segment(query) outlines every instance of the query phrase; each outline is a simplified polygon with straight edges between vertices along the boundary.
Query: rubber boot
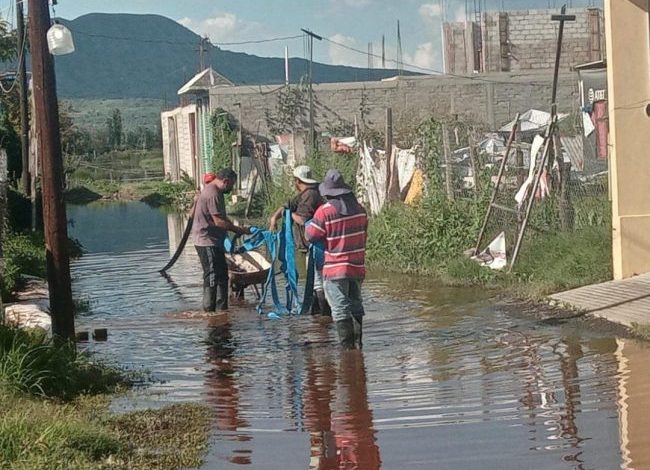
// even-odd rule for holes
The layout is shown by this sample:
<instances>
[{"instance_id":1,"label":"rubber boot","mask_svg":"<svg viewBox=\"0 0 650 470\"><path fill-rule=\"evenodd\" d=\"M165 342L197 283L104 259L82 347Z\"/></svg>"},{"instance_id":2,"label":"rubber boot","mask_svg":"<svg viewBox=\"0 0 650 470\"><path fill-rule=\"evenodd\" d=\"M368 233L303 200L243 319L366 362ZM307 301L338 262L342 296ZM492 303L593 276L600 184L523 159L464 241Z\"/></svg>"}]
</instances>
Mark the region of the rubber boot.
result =
<instances>
[{"instance_id":1,"label":"rubber boot","mask_svg":"<svg viewBox=\"0 0 650 470\"><path fill-rule=\"evenodd\" d=\"M321 314L321 302L318 296L318 292L317 291L313 291L312 303L310 311L311 316L312 315L317 315Z\"/></svg>"},{"instance_id":2,"label":"rubber boot","mask_svg":"<svg viewBox=\"0 0 650 470\"><path fill-rule=\"evenodd\" d=\"M214 312L216 308L216 298L217 294L216 287L203 287L203 294L202 305L204 312Z\"/></svg>"},{"instance_id":3,"label":"rubber boot","mask_svg":"<svg viewBox=\"0 0 650 470\"><path fill-rule=\"evenodd\" d=\"M228 284L218 285L216 288L215 300L216 298L215 305L216 309L223 311L228 309Z\"/></svg>"},{"instance_id":4,"label":"rubber boot","mask_svg":"<svg viewBox=\"0 0 650 470\"><path fill-rule=\"evenodd\" d=\"M362 330L363 316L354 316L353 314L352 319L353 317L354 340L355 345L358 349L362 349L363 346L362 341Z\"/></svg>"},{"instance_id":5,"label":"rubber boot","mask_svg":"<svg viewBox=\"0 0 650 470\"><path fill-rule=\"evenodd\" d=\"M355 348L355 335L354 326L352 318L346 318L348 319L336 321L336 325L340 344L343 349L349 350Z\"/></svg>"},{"instance_id":6,"label":"rubber boot","mask_svg":"<svg viewBox=\"0 0 650 470\"><path fill-rule=\"evenodd\" d=\"M320 314L326 316L331 316L331 309L327 300L325 294L323 290L315 291L315 296L318 300Z\"/></svg>"}]
</instances>

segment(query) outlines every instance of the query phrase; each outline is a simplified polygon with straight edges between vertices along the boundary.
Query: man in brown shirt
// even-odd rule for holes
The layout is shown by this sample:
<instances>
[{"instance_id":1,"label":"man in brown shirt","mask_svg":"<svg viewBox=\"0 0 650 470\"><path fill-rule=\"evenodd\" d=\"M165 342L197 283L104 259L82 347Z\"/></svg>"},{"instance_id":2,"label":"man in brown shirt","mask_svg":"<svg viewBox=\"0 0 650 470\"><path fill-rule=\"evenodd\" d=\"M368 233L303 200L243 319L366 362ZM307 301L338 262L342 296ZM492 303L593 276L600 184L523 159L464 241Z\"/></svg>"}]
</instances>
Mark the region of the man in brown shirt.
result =
<instances>
[{"instance_id":1,"label":"man in brown shirt","mask_svg":"<svg viewBox=\"0 0 650 470\"><path fill-rule=\"evenodd\" d=\"M237 176L233 170L225 168L217 172L215 179L208 183L201 192L195 204L194 209L192 232L192 239L200 259L203 271L203 310L207 312L213 312L217 309L224 310L228 308L228 270L225 258L224 241L229 231L239 234L250 234L250 228L237 226L227 217L224 195L230 192L234 186Z\"/></svg>"},{"instance_id":2,"label":"man in brown shirt","mask_svg":"<svg viewBox=\"0 0 650 470\"><path fill-rule=\"evenodd\" d=\"M305 225L313 216L316 211L324 202L320 194L318 187L318 181L312 178L311 168L306 165L300 165L294 169L293 173L295 186L298 192L285 206L278 208L274 214L270 217L269 224L270 231L275 231L278 220L281 220L285 209L290 208L293 221L297 226L300 239L299 247L301 251L307 252L309 245L305 238ZM312 313L319 311L323 314L328 315L330 314L329 306L326 301L323 289L322 276L322 270L315 270L314 289L314 303Z\"/></svg>"}]
</instances>

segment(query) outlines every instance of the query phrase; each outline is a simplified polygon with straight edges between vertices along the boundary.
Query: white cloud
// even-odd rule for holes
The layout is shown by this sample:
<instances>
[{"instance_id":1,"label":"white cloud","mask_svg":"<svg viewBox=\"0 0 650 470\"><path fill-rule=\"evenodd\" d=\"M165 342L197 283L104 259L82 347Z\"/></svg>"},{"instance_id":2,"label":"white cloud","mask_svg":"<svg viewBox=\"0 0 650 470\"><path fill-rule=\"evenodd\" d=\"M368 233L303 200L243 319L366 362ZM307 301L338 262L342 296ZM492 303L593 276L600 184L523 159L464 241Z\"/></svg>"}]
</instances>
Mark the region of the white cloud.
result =
<instances>
[{"instance_id":1,"label":"white cloud","mask_svg":"<svg viewBox=\"0 0 650 470\"><path fill-rule=\"evenodd\" d=\"M441 15L441 7L439 3L427 3L420 6L418 11L420 16L425 19L432 19Z\"/></svg>"},{"instance_id":2,"label":"white cloud","mask_svg":"<svg viewBox=\"0 0 650 470\"><path fill-rule=\"evenodd\" d=\"M177 21L184 26L200 35L207 35L214 43L225 42L234 42L254 39L258 39L264 35L264 28L261 23L246 21L239 18L235 14L227 12L219 12L213 16L199 20L185 17Z\"/></svg>"},{"instance_id":3,"label":"white cloud","mask_svg":"<svg viewBox=\"0 0 650 470\"><path fill-rule=\"evenodd\" d=\"M412 54L404 54L404 62L410 64L426 69L433 70L437 69L436 65L438 61L438 56L440 51L436 49L433 42L427 42L418 45L414 53ZM428 72L413 67L413 70L426 73ZM407 65L405 68L409 68Z\"/></svg>"},{"instance_id":4,"label":"white cloud","mask_svg":"<svg viewBox=\"0 0 650 470\"><path fill-rule=\"evenodd\" d=\"M334 65L343 65L363 67L367 66L368 63L367 56L333 43L334 42L351 48L363 51L368 46L361 47L355 38L338 33L330 37L331 40L328 51L330 62Z\"/></svg>"},{"instance_id":5,"label":"white cloud","mask_svg":"<svg viewBox=\"0 0 650 470\"><path fill-rule=\"evenodd\" d=\"M330 4L332 8L334 8L338 10L342 7L361 8L365 7L371 4L374 0L330 0Z\"/></svg>"}]
</instances>

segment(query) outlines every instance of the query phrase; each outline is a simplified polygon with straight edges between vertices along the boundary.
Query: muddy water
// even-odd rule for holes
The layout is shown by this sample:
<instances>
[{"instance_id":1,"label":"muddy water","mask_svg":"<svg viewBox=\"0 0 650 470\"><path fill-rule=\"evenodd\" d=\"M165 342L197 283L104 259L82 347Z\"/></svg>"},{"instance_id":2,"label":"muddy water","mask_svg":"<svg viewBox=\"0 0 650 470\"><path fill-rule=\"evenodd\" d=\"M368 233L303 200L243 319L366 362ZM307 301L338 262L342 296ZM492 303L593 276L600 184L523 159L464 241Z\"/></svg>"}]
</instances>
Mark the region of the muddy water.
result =
<instances>
[{"instance_id":1,"label":"muddy water","mask_svg":"<svg viewBox=\"0 0 650 470\"><path fill-rule=\"evenodd\" d=\"M103 356L149 372L156 382L115 403L116 410L186 401L204 401L214 409L213 433L205 468L329 469L333 468L512 469L581 469L650 468L650 394L649 351L643 344L583 331L577 323L552 326L505 315L482 291L440 288L427 279L373 274L363 287L367 310L363 353L339 353L332 325L311 316L274 321L258 317L251 304L233 306L230 313L207 319L187 312L199 307L200 269L192 250L187 250L167 281L156 272L169 257L169 241L180 238L181 221L139 203L68 208L72 233L90 252L73 264L74 290L91 308L78 319L79 328L108 327L109 342L90 345Z\"/></svg>"}]
</instances>

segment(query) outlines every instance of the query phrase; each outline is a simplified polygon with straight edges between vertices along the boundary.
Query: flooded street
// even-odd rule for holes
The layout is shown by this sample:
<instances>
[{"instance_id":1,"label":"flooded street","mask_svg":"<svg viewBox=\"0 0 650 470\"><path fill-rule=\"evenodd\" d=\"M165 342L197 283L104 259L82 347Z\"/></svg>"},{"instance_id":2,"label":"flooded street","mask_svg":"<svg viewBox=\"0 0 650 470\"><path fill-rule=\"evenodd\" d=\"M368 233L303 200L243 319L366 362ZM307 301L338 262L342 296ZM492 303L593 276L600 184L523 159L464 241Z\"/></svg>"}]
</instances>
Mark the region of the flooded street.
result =
<instances>
[{"instance_id":1,"label":"flooded street","mask_svg":"<svg viewBox=\"0 0 650 470\"><path fill-rule=\"evenodd\" d=\"M77 318L78 330L108 327L109 341L90 344L102 357L150 374L155 383L115 402L114 410L163 405L181 401L201 401L214 408L213 435L204 468L350 469L406 468L437 469L650 469L650 393L649 350L644 344L587 331L570 322L556 327L505 315L483 291L438 287L429 279L373 273L364 285L367 314L364 324L364 352L339 352L333 326L309 315L273 321L256 315L252 295L247 291L249 304L233 306L230 312L209 319L183 314L200 306L201 268L191 245L165 280L157 271L166 263L183 227L179 218L137 202L69 207L70 235L80 240L88 253L72 264L74 294L89 308Z\"/></svg>"}]
</instances>

